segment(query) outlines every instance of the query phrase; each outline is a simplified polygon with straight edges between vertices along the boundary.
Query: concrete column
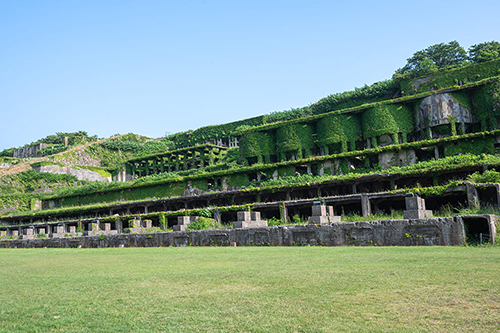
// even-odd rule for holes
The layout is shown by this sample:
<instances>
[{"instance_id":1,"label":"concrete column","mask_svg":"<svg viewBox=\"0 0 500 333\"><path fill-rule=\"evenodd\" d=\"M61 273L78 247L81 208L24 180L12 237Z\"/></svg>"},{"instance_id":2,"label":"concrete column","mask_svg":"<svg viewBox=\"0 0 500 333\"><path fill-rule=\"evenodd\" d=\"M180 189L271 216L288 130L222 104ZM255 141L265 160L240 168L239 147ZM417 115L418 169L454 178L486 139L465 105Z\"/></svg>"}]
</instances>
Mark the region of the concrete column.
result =
<instances>
[{"instance_id":1,"label":"concrete column","mask_svg":"<svg viewBox=\"0 0 500 333\"><path fill-rule=\"evenodd\" d=\"M468 204L469 208L476 208L480 206L479 198L477 190L473 184L468 183L467 186L467 194Z\"/></svg>"},{"instance_id":2,"label":"concrete column","mask_svg":"<svg viewBox=\"0 0 500 333\"><path fill-rule=\"evenodd\" d=\"M144 209L145 214L148 214L148 207L150 206L146 205L145 204Z\"/></svg>"},{"instance_id":3,"label":"concrete column","mask_svg":"<svg viewBox=\"0 0 500 333\"><path fill-rule=\"evenodd\" d=\"M370 201L367 195L366 194L362 194L361 197L361 206L362 214L364 217L372 215L371 214L371 210Z\"/></svg>"},{"instance_id":4,"label":"concrete column","mask_svg":"<svg viewBox=\"0 0 500 333\"><path fill-rule=\"evenodd\" d=\"M221 224L221 216L219 211L217 210L216 209L213 213L213 216L215 220L216 220L218 224Z\"/></svg>"},{"instance_id":5,"label":"concrete column","mask_svg":"<svg viewBox=\"0 0 500 333\"><path fill-rule=\"evenodd\" d=\"M279 210L280 212L280 219L285 222L288 221L288 209L284 203L279 205L281 206Z\"/></svg>"},{"instance_id":6,"label":"concrete column","mask_svg":"<svg viewBox=\"0 0 500 333\"><path fill-rule=\"evenodd\" d=\"M439 158L439 150L437 146L435 147L434 148L435 160L438 160Z\"/></svg>"},{"instance_id":7,"label":"concrete column","mask_svg":"<svg viewBox=\"0 0 500 333\"><path fill-rule=\"evenodd\" d=\"M500 185L498 184L493 185L495 186L496 193L497 197L497 207L500 207Z\"/></svg>"},{"instance_id":8,"label":"concrete column","mask_svg":"<svg viewBox=\"0 0 500 333\"><path fill-rule=\"evenodd\" d=\"M118 219L116 222L116 230L119 232L117 233L121 233L123 229L123 225L122 221Z\"/></svg>"}]
</instances>

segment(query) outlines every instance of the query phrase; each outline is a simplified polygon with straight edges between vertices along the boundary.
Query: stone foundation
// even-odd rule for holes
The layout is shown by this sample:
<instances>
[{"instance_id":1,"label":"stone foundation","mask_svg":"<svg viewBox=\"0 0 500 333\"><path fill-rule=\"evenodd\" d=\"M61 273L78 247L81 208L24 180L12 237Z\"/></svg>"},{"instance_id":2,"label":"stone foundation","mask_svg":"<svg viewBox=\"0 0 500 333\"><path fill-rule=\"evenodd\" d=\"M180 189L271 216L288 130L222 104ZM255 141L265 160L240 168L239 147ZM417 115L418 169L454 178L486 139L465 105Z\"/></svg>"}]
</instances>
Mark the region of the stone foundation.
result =
<instances>
[{"instance_id":1,"label":"stone foundation","mask_svg":"<svg viewBox=\"0 0 500 333\"><path fill-rule=\"evenodd\" d=\"M336 223L325 225L307 225L267 227L240 229L224 229L193 231L143 233L139 234L121 234L85 237L74 237L20 240L10 240L0 241L0 248L70 247L96 248L105 247L148 247L171 246L297 246L309 245L330 246L352 245L363 246L371 245L382 246L446 245L462 245L465 241L465 231L463 217L452 217L406 220L390 220L344 223ZM477 215L473 218L486 219L490 216ZM490 240L494 241L495 235L493 230Z\"/></svg>"}]
</instances>

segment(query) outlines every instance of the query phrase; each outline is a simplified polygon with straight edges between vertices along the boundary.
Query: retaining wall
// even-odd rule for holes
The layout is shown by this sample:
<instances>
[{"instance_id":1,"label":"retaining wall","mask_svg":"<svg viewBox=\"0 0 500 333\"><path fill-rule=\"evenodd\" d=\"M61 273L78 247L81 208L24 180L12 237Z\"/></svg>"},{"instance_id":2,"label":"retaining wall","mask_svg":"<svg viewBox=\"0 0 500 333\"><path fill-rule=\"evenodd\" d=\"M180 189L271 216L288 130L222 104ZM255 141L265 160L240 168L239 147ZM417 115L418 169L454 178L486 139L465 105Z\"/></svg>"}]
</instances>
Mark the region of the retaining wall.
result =
<instances>
[{"instance_id":1,"label":"retaining wall","mask_svg":"<svg viewBox=\"0 0 500 333\"><path fill-rule=\"evenodd\" d=\"M20 248L53 247L67 248L74 247L92 248L111 247L148 247L171 246L298 246L310 245L315 246L369 245L386 246L437 245L462 245L465 241L465 229L462 217L433 218L409 220L392 220L340 223L334 223L327 225L305 225L268 227L241 229L224 229L193 231L106 235L85 237L70 237L42 239L0 241L0 248Z\"/></svg>"}]
</instances>

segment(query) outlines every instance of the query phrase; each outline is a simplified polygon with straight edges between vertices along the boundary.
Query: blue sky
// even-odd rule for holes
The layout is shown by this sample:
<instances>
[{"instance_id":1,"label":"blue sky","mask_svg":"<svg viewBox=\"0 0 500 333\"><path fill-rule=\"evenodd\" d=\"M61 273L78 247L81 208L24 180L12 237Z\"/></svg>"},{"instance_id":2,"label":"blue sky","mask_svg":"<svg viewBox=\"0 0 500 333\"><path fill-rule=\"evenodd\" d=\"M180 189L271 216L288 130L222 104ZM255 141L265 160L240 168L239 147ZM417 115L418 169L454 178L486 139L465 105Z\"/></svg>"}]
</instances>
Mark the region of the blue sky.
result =
<instances>
[{"instance_id":1,"label":"blue sky","mask_svg":"<svg viewBox=\"0 0 500 333\"><path fill-rule=\"evenodd\" d=\"M146 0L142 1L80 0L1 0L0 5L0 150L24 145L50 134L83 130L100 137L108 137L116 133L135 133L152 137L233 121L310 104L330 94L349 90L389 78L415 52L434 44L456 40L466 49L473 44L500 39L500 1L293 1L236 1L194 0L174 1Z\"/></svg>"}]
</instances>

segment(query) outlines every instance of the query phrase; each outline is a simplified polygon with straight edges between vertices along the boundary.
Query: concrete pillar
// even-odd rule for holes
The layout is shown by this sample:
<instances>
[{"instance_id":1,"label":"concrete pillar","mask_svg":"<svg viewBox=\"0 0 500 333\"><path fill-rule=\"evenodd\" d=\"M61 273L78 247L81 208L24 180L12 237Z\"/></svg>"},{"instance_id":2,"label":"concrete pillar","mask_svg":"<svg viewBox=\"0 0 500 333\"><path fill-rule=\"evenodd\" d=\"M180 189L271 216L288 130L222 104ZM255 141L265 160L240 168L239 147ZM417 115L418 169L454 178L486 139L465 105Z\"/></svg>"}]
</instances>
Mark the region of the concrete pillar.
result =
<instances>
[{"instance_id":1,"label":"concrete pillar","mask_svg":"<svg viewBox=\"0 0 500 333\"><path fill-rule=\"evenodd\" d=\"M468 183L466 187L467 187L467 194L468 204L469 208L476 208L480 206L479 198L477 190L473 184Z\"/></svg>"},{"instance_id":2,"label":"concrete pillar","mask_svg":"<svg viewBox=\"0 0 500 333\"><path fill-rule=\"evenodd\" d=\"M238 211L237 214L237 221L250 221L251 219L251 213L247 211Z\"/></svg>"},{"instance_id":3,"label":"concrete pillar","mask_svg":"<svg viewBox=\"0 0 500 333\"><path fill-rule=\"evenodd\" d=\"M497 207L500 207L500 184L496 184L494 185L495 187L497 198Z\"/></svg>"},{"instance_id":4,"label":"concrete pillar","mask_svg":"<svg viewBox=\"0 0 500 333\"><path fill-rule=\"evenodd\" d=\"M280 203L280 207L281 206L279 210L280 212L280 217L281 221L286 222L288 221L288 209L285 204L286 203Z\"/></svg>"},{"instance_id":5,"label":"concrete pillar","mask_svg":"<svg viewBox=\"0 0 500 333\"><path fill-rule=\"evenodd\" d=\"M148 214L148 207L150 206L146 205L145 204L144 209L145 214Z\"/></svg>"},{"instance_id":6,"label":"concrete pillar","mask_svg":"<svg viewBox=\"0 0 500 333\"><path fill-rule=\"evenodd\" d=\"M116 230L119 232L117 233L121 233L123 229L123 225L122 221L118 219L116 222Z\"/></svg>"},{"instance_id":7,"label":"concrete pillar","mask_svg":"<svg viewBox=\"0 0 500 333\"><path fill-rule=\"evenodd\" d=\"M434 149L435 160L438 160L439 158L439 150L437 146L435 146Z\"/></svg>"},{"instance_id":8,"label":"concrete pillar","mask_svg":"<svg viewBox=\"0 0 500 333\"><path fill-rule=\"evenodd\" d=\"M216 220L218 224L221 224L221 216L219 211L217 210L216 209L213 213L213 216L215 220Z\"/></svg>"},{"instance_id":9,"label":"concrete pillar","mask_svg":"<svg viewBox=\"0 0 500 333\"><path fill-rule=\"evenodd\" d=\"M370 201L367 195L366 194L362 194L361 197L361 204L362 216L366 217L371 215L371 208Z\"/></svg>"}]
</instances>

